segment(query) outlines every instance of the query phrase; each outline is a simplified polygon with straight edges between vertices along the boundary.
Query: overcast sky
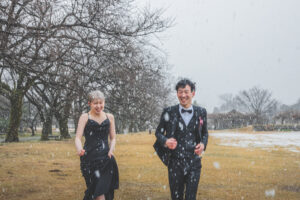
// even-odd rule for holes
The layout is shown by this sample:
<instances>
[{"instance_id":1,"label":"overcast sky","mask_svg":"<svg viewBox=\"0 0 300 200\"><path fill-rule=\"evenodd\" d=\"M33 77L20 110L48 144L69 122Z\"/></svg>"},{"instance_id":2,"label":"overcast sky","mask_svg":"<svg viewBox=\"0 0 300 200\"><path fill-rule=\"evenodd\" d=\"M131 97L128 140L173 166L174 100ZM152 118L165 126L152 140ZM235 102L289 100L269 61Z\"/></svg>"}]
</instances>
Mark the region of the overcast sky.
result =
<instances>
[{"instance_id":1,"label":"overcast sky","mask_svg":"<svg viewBox=\"0 0 300 200\"><path fill-rule=\"evenodd\" d=\"M257 86L272 91L274 97L282 103L290 105L296 103L300 96L300 0L294 0L171 0L137 0L140 5L148 4L152 8L167 8L163 16L175 17L175 26L160 35L161 41L161 48L168 54L168 61L172 66L172 74L176 77L187 77L195 81L197 85L195 100L201 105L207 108L210 113L214 107L220 105L219 95L227 93L237 94L241 90Z\"/></svg>"}]
</instances>

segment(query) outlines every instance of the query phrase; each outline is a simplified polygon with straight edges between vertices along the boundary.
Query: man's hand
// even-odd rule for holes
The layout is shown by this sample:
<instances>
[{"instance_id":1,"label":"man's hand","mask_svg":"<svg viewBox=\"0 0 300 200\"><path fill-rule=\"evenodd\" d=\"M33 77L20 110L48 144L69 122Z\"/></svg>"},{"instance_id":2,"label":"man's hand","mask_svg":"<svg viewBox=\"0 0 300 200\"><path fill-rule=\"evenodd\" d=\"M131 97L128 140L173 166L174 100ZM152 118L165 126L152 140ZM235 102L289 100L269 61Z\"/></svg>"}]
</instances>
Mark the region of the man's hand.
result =
<instances>
[{"instance_id":1,"label":"man's hand","mask_svg":"<svg viewBox=\"0 0 300 200\"><path fill-rule=\"evenodd\" d=\"M166 140L166 146L170 149L172 150L176 148L177 144L177 142L175 138L170 138Z\"/></svg>"},{"instance_id":2,"label":"man's hand","mask_svg":"<svg viewBox=\"0 0 300 200\"><path fill-rule=\"evenodd\" d=\"M197 144L194 151L195 153L196 154L200 156L201 156L202 153L204 149L204 144L202 143L198 143L200 144Z\"/></svg>"}]
</instances>

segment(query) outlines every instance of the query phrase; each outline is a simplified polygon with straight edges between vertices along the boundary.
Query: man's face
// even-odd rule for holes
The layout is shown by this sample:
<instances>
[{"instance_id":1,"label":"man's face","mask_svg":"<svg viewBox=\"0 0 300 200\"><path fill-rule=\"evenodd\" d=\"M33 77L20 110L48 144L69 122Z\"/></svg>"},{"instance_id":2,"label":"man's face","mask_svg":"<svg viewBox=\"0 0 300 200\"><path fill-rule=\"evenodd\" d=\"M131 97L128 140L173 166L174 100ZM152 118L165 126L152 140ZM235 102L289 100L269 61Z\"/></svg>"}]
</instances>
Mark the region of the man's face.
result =
<instances>
[{"instance_id":1,"label":"man's face","mask_svg":"<svg viewBox=\"0 0 300 200\"><path fill-rule=\"evenodd\" d=\"M177 95L177 96L179 100L181 105L185 108L189 108L191 106L192 102L192 98L194 97L195 93L195 91L191 92L191 87L188 85L187 85L183 88L178 88Z\"/></svg>"}]
</instances>

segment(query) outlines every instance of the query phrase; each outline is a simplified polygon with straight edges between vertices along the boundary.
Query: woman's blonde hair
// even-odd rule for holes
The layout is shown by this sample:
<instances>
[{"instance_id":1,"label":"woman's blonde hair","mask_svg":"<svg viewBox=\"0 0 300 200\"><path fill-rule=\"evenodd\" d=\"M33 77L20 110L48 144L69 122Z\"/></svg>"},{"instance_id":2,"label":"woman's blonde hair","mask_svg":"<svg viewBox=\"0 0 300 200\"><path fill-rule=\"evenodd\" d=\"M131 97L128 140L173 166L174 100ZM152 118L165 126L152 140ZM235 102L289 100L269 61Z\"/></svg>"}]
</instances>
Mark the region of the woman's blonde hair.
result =
<instances>
[{"instance_id":1,"label":"woman's blonde hair","mask_svg":"<svg viewBox=\"0 0 300 200\"><path fill-rule=\"evenodd\" d=\"M93 90L95 91L91 91L88 95L88 102L91 102L95 99L105 100L105 96L104 95L101 91L97 90Z\"/></svg>"}]
</instances>

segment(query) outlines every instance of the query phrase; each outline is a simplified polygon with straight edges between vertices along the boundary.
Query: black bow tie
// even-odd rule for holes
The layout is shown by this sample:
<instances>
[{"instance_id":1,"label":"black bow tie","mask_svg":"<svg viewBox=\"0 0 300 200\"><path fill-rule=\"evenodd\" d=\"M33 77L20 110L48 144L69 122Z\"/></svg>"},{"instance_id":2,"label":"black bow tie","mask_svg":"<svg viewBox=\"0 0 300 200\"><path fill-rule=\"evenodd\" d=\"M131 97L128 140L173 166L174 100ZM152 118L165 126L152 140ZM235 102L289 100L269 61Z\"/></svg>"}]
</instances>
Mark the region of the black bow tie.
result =
<instances>
[{"instance_id":1,"label":"black bow tie","mask_svg":"<svg viewBox=\"0 0 300 200\"><path fill-rule=\"evenodd\" d=\"M183 113L187 112L191 114L192 113L192 109L187 110L183 109L181 109L181 113Z\"/></svg>"}]
</instances>

